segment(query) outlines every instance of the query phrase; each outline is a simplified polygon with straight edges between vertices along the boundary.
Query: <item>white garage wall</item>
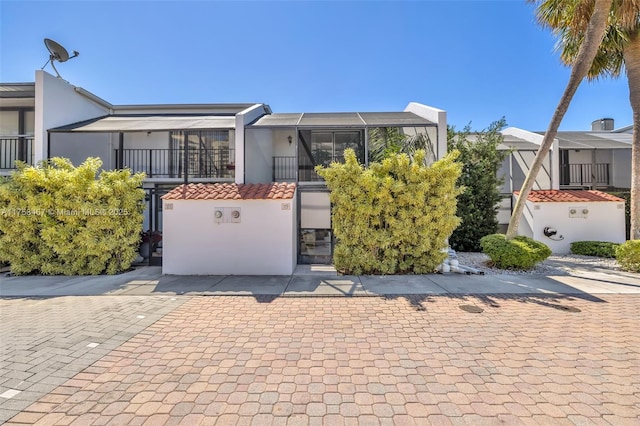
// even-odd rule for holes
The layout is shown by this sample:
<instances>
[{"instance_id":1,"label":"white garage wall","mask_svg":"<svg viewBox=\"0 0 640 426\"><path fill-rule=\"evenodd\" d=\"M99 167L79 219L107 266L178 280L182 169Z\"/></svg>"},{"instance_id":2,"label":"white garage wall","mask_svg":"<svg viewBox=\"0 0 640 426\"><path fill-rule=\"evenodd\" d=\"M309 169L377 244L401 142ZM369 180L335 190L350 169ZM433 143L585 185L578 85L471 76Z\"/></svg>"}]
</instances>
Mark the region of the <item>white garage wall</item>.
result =
<instances>
[{"instance_id":1,"label":"white garage wall","mask_svg":"<svg viewBox=\"0 0 640 426\"><path fill-rule=\"evenodd\" d=\"M164 200L163 215L163 273L179 275L290 275L293 271L296 263L295 198L283 200ZM241 223L216 223L214 216L215 209L221 207L239 207L241 211Z\"/></svg>"},{"instance_id":2,"label":"white garage wall","mask_svg":"<svg viewBox=\"0 0 640 426\"><path fill-rule=\"evenodd\" d=\"M537 203L527 202L527 206L533 215L533 219L522 221L519 234L529 236L548 245L555 254L563 254L570 253L570 243L576 241L604 241L620 243L625 242L625 229L624 202L595 202L573 203L557 202ZM560 241L555 241L545 236L543 232L545 227L552 227L558 231L557 236L561 235L565 238ZM572 218L569 213L570 209L575 209L580 213L585 207L589 212L585 218ZM527 229L527 224L522 222L531 222L531 230Z\"/></svg>"}]
</instances>

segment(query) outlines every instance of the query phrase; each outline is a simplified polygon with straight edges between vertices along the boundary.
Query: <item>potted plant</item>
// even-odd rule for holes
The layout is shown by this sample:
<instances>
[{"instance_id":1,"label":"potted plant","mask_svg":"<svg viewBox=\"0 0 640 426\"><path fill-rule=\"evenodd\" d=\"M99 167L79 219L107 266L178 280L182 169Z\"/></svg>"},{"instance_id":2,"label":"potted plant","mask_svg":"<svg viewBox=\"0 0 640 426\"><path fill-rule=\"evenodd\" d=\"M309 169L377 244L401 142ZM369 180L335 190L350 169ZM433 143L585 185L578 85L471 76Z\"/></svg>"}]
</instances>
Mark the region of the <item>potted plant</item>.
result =
<instances>
[{"instance_id":1,"label":"potted plant","mask_svg":"<svg viewBox=\"0 0 640 426\"><path fill-rule=\"evenodd\" d=\"M141 233L141 243L139 253L143 258L147 259L150 254L150 243L152 250L162 239L162 234L159 230L151 231L153 230L148 230Z\"/></svg>"}]
</instances>

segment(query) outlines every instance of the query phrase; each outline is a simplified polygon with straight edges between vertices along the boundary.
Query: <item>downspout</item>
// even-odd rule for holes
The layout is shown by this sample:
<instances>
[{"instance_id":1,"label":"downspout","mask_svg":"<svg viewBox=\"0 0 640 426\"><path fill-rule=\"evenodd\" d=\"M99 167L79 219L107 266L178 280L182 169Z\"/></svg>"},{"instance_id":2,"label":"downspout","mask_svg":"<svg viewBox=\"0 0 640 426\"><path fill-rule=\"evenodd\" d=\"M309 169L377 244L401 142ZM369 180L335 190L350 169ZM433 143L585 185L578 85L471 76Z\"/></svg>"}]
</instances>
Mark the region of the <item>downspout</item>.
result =
<instances>
[{"instance_id":1,"label":"downspout","mask_svg":"<svg viewBox=\"0 0 640 426\"><path fill-rule=\"evenodd\" d=\"M592 155L591 174L591 189L596 191L597 187L597 175L596 166L597 168L596 161L596 150L595 147L592 151Z\"/></svg>"},{"instance_id":2,"label":"downspout","mask_svg":"<svg viewBox=\"0 0 640 426\"><path fill-rule=\"evenodd\" d=\"M365 167L369 167L369 145L368 130L368 126L365 125L364 132L364 157Z\"/></svg>"},{"instance_id":3,"label":"downspout","mask_svg":"<svg viewBox=\"0 0 640 426\"><path fill-rule=\"evenodd\" d=\"M189 150L189 144L188 131L184 131L184 162L183 166L184 180L184 186L188 185L188 172L189 172L188 168L189 160L188 162Z\"/></svg>"},{"instance_id":4,"label":"downspout","mask_svg":"<svg viewBox=\"0 0 640 426\"><path fill-rule=\"evenodd\" d=\"M117 164L117 168L121 170L123 169L123 159L124 151L123 153L124 147L124 134L123 132L119 132L119 142L118 149Z\"/></svg>"},{"instance_id":5,"label":"downspout","mask_svg":"<svg viewBox=\"0 0 640 426\"><path fill-rule=\"evenodd\" d=\"M300 140L299 131L297 125L294 129L295 133L295 142L294 153L295 157L294 161L295 169L295 178L296 186L299 182L299 146Z\"/></svg>"}]
</instances>

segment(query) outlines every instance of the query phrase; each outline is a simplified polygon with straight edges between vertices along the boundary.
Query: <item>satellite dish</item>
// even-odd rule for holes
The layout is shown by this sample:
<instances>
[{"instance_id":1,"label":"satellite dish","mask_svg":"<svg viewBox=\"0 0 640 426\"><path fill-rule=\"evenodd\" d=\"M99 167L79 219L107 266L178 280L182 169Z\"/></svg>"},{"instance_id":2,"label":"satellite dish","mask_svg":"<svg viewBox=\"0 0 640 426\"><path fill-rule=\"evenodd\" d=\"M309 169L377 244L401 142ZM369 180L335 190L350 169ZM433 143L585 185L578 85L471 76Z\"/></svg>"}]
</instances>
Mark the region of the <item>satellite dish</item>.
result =
<instances>
[{"instance_id":1,"label":"satellite dish","mask_svg":"<svg viewBox=\"0 0 640 426\"><path fill-rule=\"evenodd\" d=\"M45 68L47 64L51 63L52 66L57 75L58 78L62 78L61 77L54 64L54 61L57 61L61 63L78 56L79 52L73 50L73 56L69 56L68 52L63 46L56 42L50 39L46 38L44 40L45 45L49 51L50 55L49 59L41 69Z\"/></svg>"}]
</instances>

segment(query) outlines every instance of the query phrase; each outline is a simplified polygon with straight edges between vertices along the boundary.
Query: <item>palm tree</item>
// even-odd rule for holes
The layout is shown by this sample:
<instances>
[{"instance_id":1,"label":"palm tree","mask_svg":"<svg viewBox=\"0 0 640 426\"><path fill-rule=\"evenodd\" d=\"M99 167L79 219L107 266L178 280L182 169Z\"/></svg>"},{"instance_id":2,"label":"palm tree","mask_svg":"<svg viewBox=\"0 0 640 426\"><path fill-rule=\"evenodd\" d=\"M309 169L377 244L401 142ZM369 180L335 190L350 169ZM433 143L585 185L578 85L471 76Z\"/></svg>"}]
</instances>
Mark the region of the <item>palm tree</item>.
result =
<instances>
[{"instance_id":1,"label":"palm tree","mask_svg":"<svg viewBox=\"0 0 640 426\"><path fill-rule=\"evenodd\" d=\"M633 113L632 162L631 205L631 226L630 239L640 239L640 0L613 0L607 30L596 56L588 73L587 78L591 80L597 79L602 76L616 78L626 69L630 95L630 102ZM572 17L558 10L556 3L548 0L539 5L539 17L551 27L560 31L560 37L561 59L567 64L571 64L575 61L580 43L584 33L584 24L579 22L573 22ZM559 3L578 3L574 0Z\"/></svg>"},{"instance_id":2,"label":"palm tree","mask_svg":"<svg viewBox=\"0 0 640 426\"><path fill-rule=\"evenodd\" d=\"M391 155L399 153L406 153L411 159L417 150L424 150L426 154L424 161L425 166L434 162L436 158L432 142L427 133L417 132L412 135L403 133L399 127L380 127L369 129L368 139L369 149L369 162L380 162Z\"/></svg>"},{"instance_id":3,"label":"palm tree","mask_svg":"<svg viewBox=\"0 0 640 426\"><path fill-rule=\"evenodd\" d=\"M534 3L540 3L537 10L540 23L551 28L562 39L562 35L566 33L575 32L574 28L564 25L555 25L555 21L546 18L545 10L551 10L555 13L549 15L558 18L558 22L569 22L573 20L583 28L582 35L567 85L553 116L518 196L510 221L506 235L507 239L513 239L516 235L520 220L522 216L526 201L544 161L552 145L561 122L580 83L588 73L597 54L608 27L608 19L614 0L527 0ZM619 1L637 1L635 0L615 0Z\"/></svg>"}]
</instances>

